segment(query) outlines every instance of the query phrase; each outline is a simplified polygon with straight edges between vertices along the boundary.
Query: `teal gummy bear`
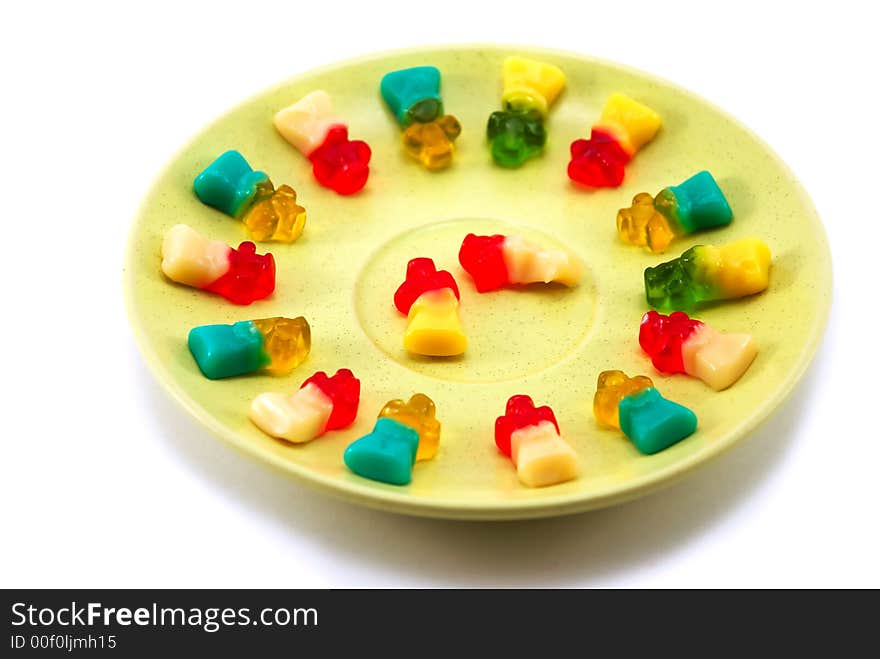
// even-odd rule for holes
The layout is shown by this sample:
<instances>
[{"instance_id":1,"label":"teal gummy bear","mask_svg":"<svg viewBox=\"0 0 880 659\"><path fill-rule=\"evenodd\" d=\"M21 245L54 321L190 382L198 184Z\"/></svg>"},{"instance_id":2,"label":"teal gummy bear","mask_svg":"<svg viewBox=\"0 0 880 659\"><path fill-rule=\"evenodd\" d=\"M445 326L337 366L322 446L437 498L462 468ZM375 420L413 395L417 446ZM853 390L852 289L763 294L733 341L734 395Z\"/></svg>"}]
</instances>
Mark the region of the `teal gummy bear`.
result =
<instances>
[{"instance_id":1,"label":"teal gummy bear","mask_svg":"<svg viewBox=\"0 0 880 659\"><path fill-rule=\"evenodd\" d=\"M239 217L246 209L257 192L257 185L268 180L268 175L260 171L254 171L243 156L234 149L224 153L211 163L194 181L194 191L202 202L233 217Z\"/></svg>"},{"instance_id":2,"label":"teal gummy bear","mask_svg":"<svg viewBox=\"0 0 880 659\"><path fill-rule=\"evenodd\" d=\"M505 167L517 167L521 165L527 160L541 152L546 142L547 137L541 114L535 111L522 112L512 111L496 111L490 115L487 126L487 137L490 142L492 156L496 163Z\"/></svg>"},{"instance_id":3,"label":"teal gummy bear","mask_svg":"<svg viewBox=\"0 0 880 659\"><path fill-rule=\"evenodd\" d=\"M443 106L440 91L441 74L437 68L432 66L421 66L390 72L383 76L380 85L381 95L401 125L406 126L414 122L427 123L442 115Z\"/></svg>"},{"instance_id":4,"label":"teal gummy bear","mask_svg":"<svg viewBox=\"0 0 880 659\"><path fill-rule=\"evenodd\" d=\"M360 438L347 447L344 453L344 462L351 471L365 478L394 485L406 485L411 481L413 465L416 457L419 441L418 433L408 426L390 418L382 417L377 420L372 432Z\"/></svg>"},{"instance_id":5,"label":"teal gummy bear","mask_svg":"<svg viewBox=\"0 0 880 659\"><path fill-rule=\"evenodd\" d=\"M677 210L674 218L687 234L699 230L729 225L733 218L732 211L722 191L710 172L702 170L679 185L666 188L658 194L660 211L670 201Z\"/></svg>"},{"instance_id":6,"label":"teal gummy bear","mask_svg":"<svg viewBox=\"0 0 880 659\"><path fill-rule=\"evenodd\" d=\"M689 409L677 403L665 399L655 388L648 388L638 393L623 397L618 406L620 426L625 435L632 440L638 450L644 454L653 454L665 449L690 435L697 429L697 416Z\"/></svg>"},{"instance_id":7,"label":"teal gummy bear","mask_svg":"<svg viewBox=\"0 0 880 659\"><path fill-rule=\"evenodd\" d=\"M270 357L264 348L264 338L252 321L240 321L231 325L220 324L199 326L192 329L188 336L188 346L202 373L209 379L219 379L254 372L269 364Z\"/></svg>"}]
</instances>

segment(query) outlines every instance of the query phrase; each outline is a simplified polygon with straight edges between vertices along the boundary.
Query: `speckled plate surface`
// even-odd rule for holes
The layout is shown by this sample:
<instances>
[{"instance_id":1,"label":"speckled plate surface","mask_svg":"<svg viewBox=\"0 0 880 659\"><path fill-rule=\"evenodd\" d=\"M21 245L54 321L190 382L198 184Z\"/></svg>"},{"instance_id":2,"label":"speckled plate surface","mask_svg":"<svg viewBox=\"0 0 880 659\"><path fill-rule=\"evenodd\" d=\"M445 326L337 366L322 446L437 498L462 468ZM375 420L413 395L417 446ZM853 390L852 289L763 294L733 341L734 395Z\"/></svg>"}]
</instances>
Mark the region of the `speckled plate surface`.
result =
<instances>
[{"instance_id":1,"label":"speckled plate surface","mask_svg":"<svg viewBox=\"0 0 880 659\"><path fill-rule=\"evenodd\" d=\"M247 101L213 123L177 154L151 188L132 227L125 268L125 287L132 326L146 361L158 380L183 407L224 440L311 485L358 503L400 512L449 518L506 519L559 515L604 506L645 494L679 477L743 439L791 393L817 348L829 310L831 283L829 251L822 226L806 194L780 159L745 127L695 95L643 73L576 54L503 46L456 46L372 55L300 75ZM638 323L644 311L643 268L672 258L694 244L728 241L750 235L762 237L774 252L770 288L762 295L706 308L696 315L721 330L751 332L761 348L753 367L731 389L717 394L695 378L657 375L637 344ZM178 221L234 245L248 238L243 224L201 204L192 191L192 179L223 150L236 148L276 183L293 185L309 215L304 237L292 245L265 243L279 265L274 296L245 308L218 297L170 283L159 272L162 234ZM286 378L258 375L211 382L201 376L184 342L191 326L274 316L305 316L312 325L313 349L307 361ZM549 113L546 153L515 171L493 166L483 137L487 116L500 105L500 62L511 53L557 63L568 76L568 87ZM655 193L705 168L712 171L731 203L736 218L728 228L679 240L662 256L620 243L615 232L615 212L641 190ZM354 197L343 198L313 182L309 163L276 133L270 120L275 112L317 87L330 92L353 137L367 140L374 152L366 190ZM434 460L416 465L412 484L403 488L371 482L348 472L341 459L346 445L369 431L384 401L424 391L436 401L442 426L441 450ZM517 231L552 245L566 245L588 264L583 284L572 290L556 287L478 294L455 258L464 234ZM362 381L361 411L353 427L295 447L265 436L246 418L250 400L264 390L292 391L316 370L332 371L349 366ZM698 433L658 455L641 456L621 434L597 427L591 409L597 373L610 368L650 375L664 395L690 406L699 417ZM399 129L380 99L377 85L385 71L431 63L442 70L445 108L464 125L453 167L431 174L402 154ZM620 189L590 191L574 187L565 176L570 141L586 135L609 92L625 92L657 110L665 123L657 138L636 156ZM409 258L427 255L456 276L461 289L461 315L471 343L464 357L447 360L414 359L401 348L405 321L391 305ZM511 464L493 445L493 424L510 394L524 393L555 409L563 435L579 454L583 473L578 480L542 489L521 487Z\"/></svg>"}]
</instances>

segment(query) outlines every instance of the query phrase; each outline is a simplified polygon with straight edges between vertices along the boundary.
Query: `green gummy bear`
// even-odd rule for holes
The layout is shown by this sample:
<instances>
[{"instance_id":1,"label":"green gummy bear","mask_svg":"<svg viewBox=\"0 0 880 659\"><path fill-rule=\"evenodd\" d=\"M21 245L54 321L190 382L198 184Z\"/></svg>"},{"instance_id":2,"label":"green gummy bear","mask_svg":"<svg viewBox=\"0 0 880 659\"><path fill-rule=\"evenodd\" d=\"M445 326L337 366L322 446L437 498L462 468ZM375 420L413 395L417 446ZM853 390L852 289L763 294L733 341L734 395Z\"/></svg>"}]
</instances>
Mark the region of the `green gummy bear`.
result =
<instances>
[{"instance_id":1,"label":"green gummy bear","mask_svg":"<svg viewBox=\"0 0 880 659\"><path fill-rule=\"evenodd\" d=\"M233 217L239 217L250 205L258 190L258 185L268 180L268 175L260 171L254 171L243 156L237 151L231 150L225 152L215 160L201 173L196 178L193 185L195 193L202 202Z\"/></svg>"},{"instance_id":2,"label":"green gummy bear","mask_svg":"<svg viewBox=\"0 0 880 659\"><path fill-rule=\"evenodd\" d=\"M698 264L700 245L687 250L679 257L653 267L648 267L644 272L644 278L647 303L653 307L662 310L675 310L688 311L696 307L700 302L715 299L717 294L714 286L701 277Z\"/></svg>"},{"instance_id":3,"label":"green gummy bear","mask_svg":"<svg viewBox=\"0 0 880 659\"><path fill-rule=\"evenodd\" d=\"M347 447L343 456L346 466L353 472L365 478L394 485L405 485L410 482L419 442L418 432L408 426L390 418L382 417L377 420L372 432L360 438Z\"/></svg>"},{"instance_id":4,"label":"green gummy bear","mask_svg":"<svg viewBox=\"0 0 880 659\"><path fill-rule=\"evenodd\" d=\"M199 326L192 329L188 336L188 346L201 372L209 379L219 379L254 372L270 364L270 357L264 348L264 338L252 321L241 321L231 325L220 324Z\"/></svg>"},{"instance_id":5,"label":"green gummy bear","mask_svg":"<svg viewBox=\"0 0 880 659\"><path fill-rule=\"evenodd\" d=\"M383 98L401 125L406 126L414 122L427 123L442 115L443 105L440 90L441 75L439 70L432 66L419 66L391 72L384 75L380 83L380 91Z\"/></svg>"},{"instance_id":6,"label":"green gummy bear","mask_svg":"<svg viewBox=\"0 0 880 659\"><path fill-rule=\"evenodd\" d=\"M542 117L537 111L532 110L527 112L507 111L496 111L490 115L487 126L487 137L490 143L492 156L496 163L505 167L518 167L530 158L540 153L546 143L547 136Z\"/></svg>"},{"instance_id":7,"label":"green gummy bear","mask_svg":"<svg viewBox=\"0 0 880 659\"><path fill-rule=\"evenodd\" d=\"M655 200L655 207L669 220L679 225L684 233L691 233L695 231L729 225L733 218L732 211L722 191L710 172L704 169L677 186L667 187L658 194Z\"/></svg>"},{"instance_id":8,"label":"green gummy bear","mask_svg":"<svg viewBox=\"0 0 880 659\"><path fill-rule=\"evenodd\" d=\"M619 402L618 409L621 429L642 454L654 454L667 448L695 432L697 425L696 415L689 409L677 403L665 399L655 388L648 388L636 394L626 396Z\"/></svg>"}]
</instances>

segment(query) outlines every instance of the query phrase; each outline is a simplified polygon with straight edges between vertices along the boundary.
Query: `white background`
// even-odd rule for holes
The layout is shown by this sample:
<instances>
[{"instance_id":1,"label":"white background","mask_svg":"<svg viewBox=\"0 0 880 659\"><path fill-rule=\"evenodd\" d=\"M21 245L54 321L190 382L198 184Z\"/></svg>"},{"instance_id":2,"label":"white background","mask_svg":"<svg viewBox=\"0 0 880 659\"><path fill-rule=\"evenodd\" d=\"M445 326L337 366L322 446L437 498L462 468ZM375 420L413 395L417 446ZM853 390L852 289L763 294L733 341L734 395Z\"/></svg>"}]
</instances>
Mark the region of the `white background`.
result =
<instances>
[{"instance_id":1,"label":"white background","mask_svg":"<svg viewBox=\"0 0 880 659\"><path fill-rule=\"evenodd\" d=\"M3 3L0 48L0 190L2 226L2 416L0 586L92 586L96 587L557 586L880 586L878 526L880 451L877 338L880 201L877 19L868 3L796 3L777 9L776 3L578 2L472 2L286 2L93 4ZM579 516L525 523L456 523L408 518L361 509L312 492L217 441L176 408L146 370L133 343L121 297L123 247L135 210L153 177L184 142L219 113L265 87L320 64L389 48L433 43L494 41L560 47L626 63L690 88L730 112L763 137L790 165L818 206L831 240L835 278L832 316L817 359L794 397L750 440L668 490L630 504Z\"/></svg>"}]
</instances>

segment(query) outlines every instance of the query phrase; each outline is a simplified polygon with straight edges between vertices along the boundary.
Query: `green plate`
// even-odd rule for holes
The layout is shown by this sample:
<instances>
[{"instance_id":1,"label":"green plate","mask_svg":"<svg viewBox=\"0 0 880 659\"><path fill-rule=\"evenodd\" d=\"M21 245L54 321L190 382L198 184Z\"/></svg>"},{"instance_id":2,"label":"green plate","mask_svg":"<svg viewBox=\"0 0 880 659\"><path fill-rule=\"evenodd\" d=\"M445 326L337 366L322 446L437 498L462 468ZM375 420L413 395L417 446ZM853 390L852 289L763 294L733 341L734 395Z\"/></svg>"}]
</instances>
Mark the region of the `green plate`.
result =
<instances>
[{"instance_id":1,"label":"green plate","mask_svg":"<svg viewBox=\"0 0 880 659\"><path fill-rule=\"evenodd\" d=\"M241 104L204 130L173 159L148 192L131 232L125 268L125 287L131 323L144 358L159 381L186 410L227 442L320 489L358 503L403 513L463 519L507 519L551 516L597 508L643 495L681 476L743 439L790 395L817 349L829 310L831 285L829 250L820 221L806 194L780 159L750 131L696 95L643 73L580 55L524 47L453 46L372 55L300 75ZM762 237L773 250L771 284L764 294L707 308L695 315L721 330L753 333L761 352L743 378L730 389L718 394L694 378L658 375L637 345L638 323L645 310L642 270L699 243L721 243L751 235ZM225 149L236 149L277 184L292 184L309 214L304 236L292 245L264 243L277 260L277 290L270 298L241 308L210 294L169 283L159 271L163 232L179 221L234 245L248 238L243 224L201 204L192 191L192 178ZM286 378L258 375L211 382L200 374L185 344L191 326L274 316L305 316L312 326L313 348L307 361ZM565 70L569 84L549 114L546 153L515 171L493 166L484 137L487 116L499 107L501 62L512 53L550 61ZM679 240L662 256L620 243L615 231L615 212L640 191L655 193L705 168L714 174L734 209L735 221L728 228ZM341 197L313 182L309 162L280 137L272 126L272 114L318 87L329 91L353 138L365 139L374 150L368 187L355 197ZM441 449L434 460L416 465L412 485L400 488L365 480L349 472L341 461L345 446L369 431L384 402L422 391L435 399L442 424ZM572 290L556 287L478 294L456 260L462 236L470 232L517 232L575 251L588 266L582 285ZM248 403L261 391L293 391L314 371L350 367L363 382L359 415L354 426L296 447L269 438L247 420ZM597 374L607 368L650 375L663 394L694 409L700 424L695 435L659 454L643 457L621 433L598 428L591 412ZM430 63L442 70L445 108L463 123L453 167L431 174L402 154L399 128L379 98L379 79L389 70ZM401 345L405 321L391 304L409 258L427 255L456 276L461 289L461 316L469 337L469 351L460 359L436 360L408 358ZM590 191L574 187L565 176L570 141L587 135L608 94L624 91L658 111L665 123L655 140L634 157L622 188ZM521 486L511 463L495 449L492 429L509 396L520 392L554 408L562 433L579 454L582 474L577 480L539 490Z\"/></svg>"}]
</instances>

